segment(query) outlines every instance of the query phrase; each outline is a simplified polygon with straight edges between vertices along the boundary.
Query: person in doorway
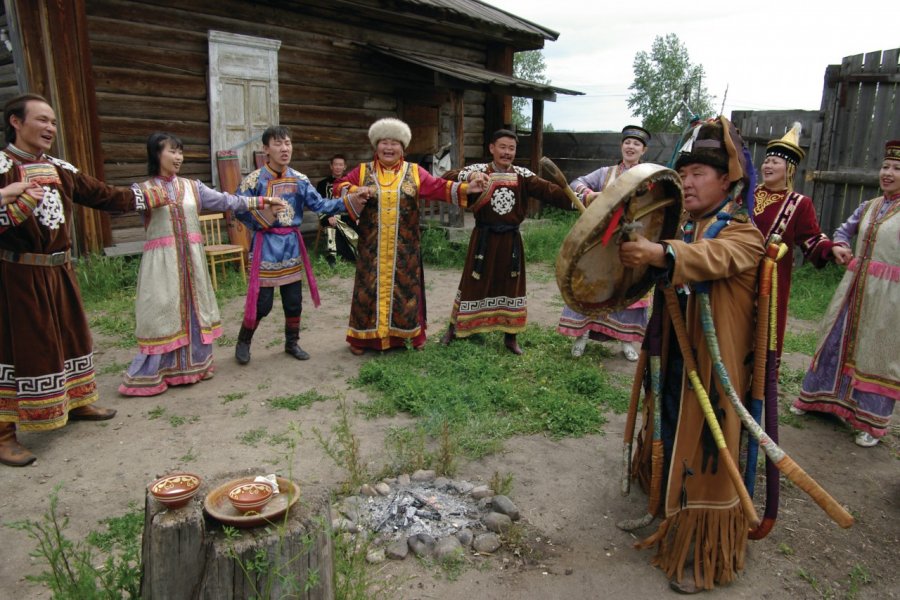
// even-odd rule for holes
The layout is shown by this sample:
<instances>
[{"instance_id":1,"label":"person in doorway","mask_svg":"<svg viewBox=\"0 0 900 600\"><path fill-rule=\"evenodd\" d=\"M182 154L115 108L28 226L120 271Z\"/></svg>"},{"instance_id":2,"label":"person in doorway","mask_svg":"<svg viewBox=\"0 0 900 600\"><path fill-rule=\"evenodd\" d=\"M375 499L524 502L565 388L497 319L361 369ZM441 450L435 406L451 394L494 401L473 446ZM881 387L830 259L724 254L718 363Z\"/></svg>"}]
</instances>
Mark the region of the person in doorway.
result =
<instances>
[{"instance_id":1,"label":"person in doorway","mask_svg":"<svg viewBox=\"0 0 900 600\"><path fill-rule=\"evenodd\" d=\"M333 267L336 263L337 255L349 262L355 262L357 255L358 233L356 225L348 215L329 215L322 212L319 216L320 226L326 233L326 261ZM336 154L329 161L330 175L318 182L316 190L326 200L335 198L334 193L334 183L344 176L346 165L345 157L341 154Z\"/></svg>"}]
</instances>

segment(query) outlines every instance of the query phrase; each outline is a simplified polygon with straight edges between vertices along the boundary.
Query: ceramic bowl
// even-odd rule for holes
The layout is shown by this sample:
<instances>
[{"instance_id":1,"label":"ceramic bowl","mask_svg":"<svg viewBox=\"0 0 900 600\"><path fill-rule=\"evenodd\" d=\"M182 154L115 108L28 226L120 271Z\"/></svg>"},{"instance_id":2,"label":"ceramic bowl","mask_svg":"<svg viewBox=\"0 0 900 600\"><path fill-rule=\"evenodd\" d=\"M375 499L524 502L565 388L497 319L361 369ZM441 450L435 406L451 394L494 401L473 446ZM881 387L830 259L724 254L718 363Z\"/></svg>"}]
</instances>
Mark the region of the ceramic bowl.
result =
<instances>
[{"instance_id":1,"label":"ceramic bowl","mask_svg":"<svg viewBox=\"0 0 900 600\"><path fill-rule=\"evenodd\" d=\"M245 513L253 511L257 512L271 500L274 492L274 488L271 484L262 482L252 482L250 483L244 483L236 486L229 491L228 497L235 509L242 513Z\"/></svg>"},{"instance_id":2,"label":"ceramic bowl","mask_svg":"<svg viewBox=\"0 0 900 600\"><path fill-rule=\"evenodd\" d=\"M156 500L168 508L178 508L187 504L197 493L201 484L201 480L199 476L187 473L179 473L166 476L157 480L150 485L150 492Z\"/></svg>"}]
</instances>

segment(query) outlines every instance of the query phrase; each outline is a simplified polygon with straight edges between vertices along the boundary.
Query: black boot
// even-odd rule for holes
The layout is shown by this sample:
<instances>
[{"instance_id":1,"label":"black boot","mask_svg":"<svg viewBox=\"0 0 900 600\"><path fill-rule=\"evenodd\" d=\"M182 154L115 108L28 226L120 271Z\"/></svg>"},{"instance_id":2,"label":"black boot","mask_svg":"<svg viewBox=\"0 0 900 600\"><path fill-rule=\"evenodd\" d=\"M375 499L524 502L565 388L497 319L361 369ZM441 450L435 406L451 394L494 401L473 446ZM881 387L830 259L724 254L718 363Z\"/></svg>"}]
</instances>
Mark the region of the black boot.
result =
<instances>
[{"instance_id":1,"label":"black boot","mask_svg":"<svg viewBox=\"0 0 900 600\"><path fill-rule=\"evenodd\" d=\"M299 318L287 318L285 326L285 352L290 355L299 360L308 360L311 356L298 345L300 324L299 326Z\"/></svg>"},{"instance_id":2,"label":"black boot","mask_svg":"<svg viewBox=\"0 0 900 600\"><path fill-rule=\"evenodd\" d=\"M255 329L250 329L243 325L242 325L239 332L237 344L235 350L235 357L238 363L244 365L249 363L251 358L250 347L252 339Z\"/></svg>"}]
</instances>

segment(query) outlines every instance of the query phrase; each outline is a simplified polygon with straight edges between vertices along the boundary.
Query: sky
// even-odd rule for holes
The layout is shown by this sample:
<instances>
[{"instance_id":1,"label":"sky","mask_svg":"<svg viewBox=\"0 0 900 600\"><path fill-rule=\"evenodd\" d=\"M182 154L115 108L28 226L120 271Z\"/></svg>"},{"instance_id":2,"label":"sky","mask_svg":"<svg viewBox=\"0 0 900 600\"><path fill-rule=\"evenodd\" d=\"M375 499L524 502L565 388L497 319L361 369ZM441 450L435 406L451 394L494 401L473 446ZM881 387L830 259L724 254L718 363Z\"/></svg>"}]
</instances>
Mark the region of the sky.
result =
<instances>
[{"instance_id":1,"label":"sky","mask_svg":"<svg viewBox=\"0 0 900 600\"><path fill-rule=\"evenodd\" d=\"M617 131L630 122L639 123L627 106L628 86L633 82L633 60L638 51L650 52L655 37L675 33L688 50L691 62L705 67L707 91L714 96L714 108L729 117L732 110L820 109L825 69L830 64L840 64L845 56L900 47L900 32L897 5L881 0L858 0L848 3L758 0L754 2L647 0L611 2L560 0L484 0L489 4L560 33L558 40L545 42L544 56L552 85L586 93L577 97L558 95L556 102L546 102L544 120L558 130L591 131Z\"/></svg>"}]
</instances>

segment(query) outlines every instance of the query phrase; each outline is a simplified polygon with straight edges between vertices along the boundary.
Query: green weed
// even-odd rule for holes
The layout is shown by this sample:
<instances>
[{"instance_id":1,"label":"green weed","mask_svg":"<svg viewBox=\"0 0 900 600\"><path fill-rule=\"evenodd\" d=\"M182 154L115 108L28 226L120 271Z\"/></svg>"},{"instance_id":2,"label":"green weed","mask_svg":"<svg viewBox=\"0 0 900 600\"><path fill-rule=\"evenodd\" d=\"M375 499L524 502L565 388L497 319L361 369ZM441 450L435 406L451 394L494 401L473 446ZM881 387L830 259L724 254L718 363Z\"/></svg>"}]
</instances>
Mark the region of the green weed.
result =
<instances>
[{"instance_id":1,"label":"green weed","mask_svg":"<svg viewBox=\"0 0 900 600\"><path fill-rule=\"evenodd\" d=\"M875 581L866 566L861 564L855 564L848 576L848 583L847 600L854 600L859 597L861 586L867 585Z\"/></svg>"},{"instance_id":2,"label":"green weed","mask_svg":"<svg viewBox=\"0 0 900 600\"><path fill-rule=\"evenodd\" d=\"M404 473L411 473L417 470L431 468L433 461L433 455L428 451L425 430L421 425L407 427L390 427L386 434L384 443L390 460L383 477Z\"/></svg>"},{"instance_id":3,"label":"green weed","mask_svg":"<svg viewBox=\"0 0 900 600\"><path fill-rule=\"evenodd\" d=\"M343 486L345 494L357 489L370 478L368 470L361 456L359 439L353 432L350 417L350 411L345 400L339 401L339 414L338 422L330 428L334 435L334 439L326 439L320 430L314 427L312 430L319 444L336 465L347 470L348 479Z\"/></svg>"},{"instance_id":4,"label":"green weed","mask_svg":"<svg viewBox=\"0 0 900 600\"><path fill-rule=\"evenodd\" d=\"M490 489L494 491L496 495L510 496L513 486L513 475L509 473L501 476L499 472L495 471L489 483Z\"/></svg>"},{"instance_id":5,"label":"green weed","mask_svg":"<svg viewBox=\"0 0 900 600\"><path fill-rule=\"evenodd\" d=\"M105 365L98 370L98 374L103 375L116 374L124 372L128 367L130 363L121 363L116 362Z\"/></svg>"},{"instance_id":6,"label":"green weed","mask_svg":"<svg viewBox=\"0 0 900 600\"><path fill-rule=\"evenodd\" d=\"M439 227L430 227L422 230L421 246L422 258L425 264L432 267L437 267L461 269L464 264L467 251L467 244L448 241L447 230Z\"/></svg>"},{"instance_id":7,"label":"green weed","mask_svg":"<svg viewBox=\"0 0 900 600\"><path fill-rule=\"evenodd\" d=\"M248 414L249 410L249 406L247 404L243 404L232 412L232 417L239 418L237 417L242 417Z\"/></svg>"},{"instance_id":8,"label":"green weed","mask_svg":"<svg viewBox=\"0 0 900 600\"><path fill-rule=\"evenodd\" d=\"M147 419L153 420L162 417L166 412L164 406L158 405L147 412Z\"/></svg>"},{"instance_id":9,"label":"green weed","mask_svg":"<svg viewBox=\"0 0 900 600\"><path fill-rule=\"evenodd\" d=\"M248 392L233 392L231 393L227 393L220 396L222 399L222 404L226 404L231 402L237 400L241 399L247 396Z\"/></svg>"},{"instance_id":10,"label":"green weed","mask_svg":"<svg viewBox=\"0 0 900 600\"><path fill-rule=\"evenodd\" d=\"M59 484L51 492L49 510L37 521L30 520L7 523L8 527L25 532L38 545L30 556L45 563L50 568L35 576L25 576L28 580L44 585L50 590L54 598L88 600L98 599L138 598L140 594L140 555L143 524L143 511L132 504L129 512L123 516L110 518L100 522L106 529L100 532L91 532L84 541L74 542L64 534L70 520L58 514Z\"/></svg>"}]
</instances>

